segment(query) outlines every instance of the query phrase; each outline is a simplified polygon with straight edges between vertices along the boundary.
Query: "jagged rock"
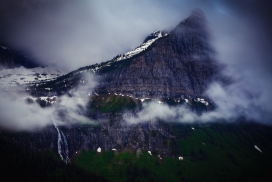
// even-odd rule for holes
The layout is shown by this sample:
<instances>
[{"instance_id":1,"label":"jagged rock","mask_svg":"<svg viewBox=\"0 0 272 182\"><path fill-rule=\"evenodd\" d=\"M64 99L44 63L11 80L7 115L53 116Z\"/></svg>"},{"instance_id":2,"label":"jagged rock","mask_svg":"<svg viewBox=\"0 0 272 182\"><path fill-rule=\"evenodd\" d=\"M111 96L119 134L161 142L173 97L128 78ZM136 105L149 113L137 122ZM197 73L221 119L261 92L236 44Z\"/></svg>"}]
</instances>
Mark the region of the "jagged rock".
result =
<instances>
[{"instance_id":1,"label":"jagged rock","mask_svg":"<svg viewBox=\"0 0 272 182\"><path fill-rule=\"evenodd\" d=\"M205 14L199 10L194 10L193 13L166 36L155 41L143 54L126 61L126 65L114 70L104 82L102 86L99 86L98 90L102 87L109 92L120 92L124 94L131 94L137 97L147 97L151 98L162 97L179 97L182 95L189 95L194 97L201 96L209 84L216 79L220 68L214 60L213 55L214 52L209 42L209 33L207 29Z\"/></svg>"}]
</instances>

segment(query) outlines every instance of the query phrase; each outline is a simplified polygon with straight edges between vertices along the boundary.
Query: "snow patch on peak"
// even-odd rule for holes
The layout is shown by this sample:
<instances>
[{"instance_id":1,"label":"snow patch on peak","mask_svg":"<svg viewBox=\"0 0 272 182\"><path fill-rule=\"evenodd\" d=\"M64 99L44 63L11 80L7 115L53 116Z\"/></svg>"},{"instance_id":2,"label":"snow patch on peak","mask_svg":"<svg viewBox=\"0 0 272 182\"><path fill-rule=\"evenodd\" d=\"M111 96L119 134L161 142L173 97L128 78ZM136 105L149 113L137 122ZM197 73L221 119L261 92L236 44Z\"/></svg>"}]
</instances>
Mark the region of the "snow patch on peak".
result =
<instances>
[{"instance_id":1,"label":"snow patch on peak","mask_svg":"<svg viewBox=\"0 0 272 182\"><path fill-rule=\"evenodd\" d=\"M148 48L150 46L157 40L162 37L164 37L168 35L169 34L161 30L158 31L155 31L149 35L141 45L137 47L133 50L125 53L123 54L118 55L111 60L104 63L97 64L91 65L91 69L90 67L87 71L92 71L94 74L101 69L110 66L112 66L113 63L123 60L133 57L138 54L142 52ZM83 71L78 70L73 74L78 74Z\"/></svg>"},{"instance_id":2,"label":"snow patch on peak","mask_svg":"<svg viewBox=\"0 0 272 182\"><path fill-rule=\"evenodd\" d=\"M133 57L135 55L136 55L145 50L153 43L158 39L160 38L168 35L167 33L163 33L162 30L158 30L160 31L156 31L149 35L148 37L153 37L151 38L146 41L141 45L133 50L126 53L120 55L115 58L116 60L114 61L118 61Z\"/></svg>"}]
</instances>

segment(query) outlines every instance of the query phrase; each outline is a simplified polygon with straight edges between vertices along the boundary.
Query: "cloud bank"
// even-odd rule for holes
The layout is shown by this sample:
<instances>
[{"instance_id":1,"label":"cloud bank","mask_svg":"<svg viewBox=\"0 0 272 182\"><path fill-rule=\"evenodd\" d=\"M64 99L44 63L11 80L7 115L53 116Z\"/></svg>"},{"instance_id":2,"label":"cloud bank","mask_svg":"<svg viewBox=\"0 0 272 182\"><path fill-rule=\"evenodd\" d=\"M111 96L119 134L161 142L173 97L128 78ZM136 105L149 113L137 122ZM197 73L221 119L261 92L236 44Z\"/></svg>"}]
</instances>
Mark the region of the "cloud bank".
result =
<instances>
[{"instance_id":1,"label":"cloud bank","mask_svg":"<svg viewBox=\"0 0 272 182\"><path fill-rule=\"evenodd\" d=\"M26 101L28 97L29 99L29 94L25 92L8 91L4 90L0 91L1 102L0 105L0 127L10 130L17 131L30 131L34 130L41 129L47 126L53 125L52 116L56 124L60 126L64 125L81 124L93 124L96 122L86 117L85 114L87 106L89 99L88 93L92 93L93 90L97 83L92 75L87 74L83 78L86 84L78 87L71 91L72 97L65 95L57 98L56 103L52 106L43 108L35 101L30 103Z\"/></svg>"},{"instance_id":2,"label":"cloud bank","mask_svg":"<svg viewBox=\"0 0 272 182\"><path fill-rule=\"evenodd\" d=\"M180 16L178 12L173 13L169 13L172 7L162 7L161 2L140 0L136 1L125 1L127 0L112 1L108 0L104 1L85 0L79 1L73 0L37 1L27 0L23 1L17 0L3 0L1 16L3 27L1 27L2 32L1 39L18 48L26 50L37 60L43 65L52 64L56 66L60 69L71 71L80 67L111 59L118 54L131 50L140 45L146 36L156 30L176 25L185 16Z\"/></svg>"},{"instance_id":3,"label":"cloud bank","mask_svg":"<svg viewBox=\"0 0 272 182\"><path fill-rule=\"evenodd\" d=\"M245 121L263 123L261 124L272 125L272 110L272 106L271 102L267 102L267 97L266 93L255 93L240 85L240 82L237 82L227 86L223 86L218 83L214 83L210 85L209 89L207 90L206 95L216 106L214 110L198 114L190 109L186 104L179 106L170 106L166 104L159 104L155 102L148 103L143 105L143 109L134 116L124 114L125 121L129 124L134 124L146 122L157 119L162 120L168 122L191 123L201 123L224 122L230 123L235 122L242 119Z\"/></svg>"}]
</instances>

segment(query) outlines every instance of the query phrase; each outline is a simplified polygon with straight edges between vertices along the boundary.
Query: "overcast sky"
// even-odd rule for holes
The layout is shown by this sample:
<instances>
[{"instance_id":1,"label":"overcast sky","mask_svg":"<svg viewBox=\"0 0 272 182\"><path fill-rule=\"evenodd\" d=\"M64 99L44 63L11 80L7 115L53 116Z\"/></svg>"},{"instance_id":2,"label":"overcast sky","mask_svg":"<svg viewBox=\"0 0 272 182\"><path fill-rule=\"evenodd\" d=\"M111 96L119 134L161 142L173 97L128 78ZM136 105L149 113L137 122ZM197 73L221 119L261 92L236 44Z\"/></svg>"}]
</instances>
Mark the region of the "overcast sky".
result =
<instances>
[{"instance_id":1,"label":"overcast sky","mask_svg":"<svg viewBox=\"0 0 272 182\"><path fill-rule=\"evenodd\" d=\"M271 29L270 24L269 15L271 15L269 5L263 0L170 0L166 1L162 0L104 0L102 1L94 0L1 0L0 7L0 41L5 42L14 47L25 50L39 62L43 64L54 64L60 69L67 71L71 71L80 67L99 62L107 61L117 55L133 49L141 44L146 36L156 30L165 28L170 30L189 15L193 8L198 7L202 9L206 15L213 35L216 42L216 48L219 54L225 56L227 47L236 46L247 46L254 41L256 49L261 49L263 44L268 44L268 33Z\"/></svg>"}]
</instances>

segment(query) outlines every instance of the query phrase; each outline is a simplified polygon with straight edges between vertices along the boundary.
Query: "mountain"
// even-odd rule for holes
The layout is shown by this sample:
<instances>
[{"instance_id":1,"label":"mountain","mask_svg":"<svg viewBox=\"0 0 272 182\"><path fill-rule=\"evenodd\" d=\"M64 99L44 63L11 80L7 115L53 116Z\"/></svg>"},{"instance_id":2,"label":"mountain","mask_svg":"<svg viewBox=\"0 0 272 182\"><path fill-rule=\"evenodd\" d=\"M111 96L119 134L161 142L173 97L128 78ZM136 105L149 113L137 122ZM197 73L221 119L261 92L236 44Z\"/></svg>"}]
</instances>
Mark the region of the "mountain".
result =
<instances>
[{"instance_id":1,"label":"mountain","mask_svg":"<svg viewBox=\"0 0 272 182\"><path fill-rule=\"evenodd\" d=\"M38 81L47 80L45 81L54 80L58 76L63 75L63 73L53 67L45 67L37 62L33 59L26 56L22 51L18 51L11 48L3 44L0 44L0 90L4 89L4 90L8 89L13 90L25 90L27 89L20 86L24 85L28 85L31 83Z\"/></svg>"},{"instance_id":2,"label":"mountain","mask_svg":"<svg viewBox=\"0 0 272 182\"><path fill-rule=\"evenodd\" d=\"M120 93L138 98L162 98L166 97L177 98L192 98L203 97L203 94L210 82L222 80L220 74L221 66L214 59L214 51L210 43L210 38L204 13L200 9L195 9L189 17L181 22L176 28L169 32L161 31L156 31L148 36L145 40L142 45L138 47L134 50L117 56L111 60L106 62L85 67L58 78L54 81L41 84L37 89L35 95L43 95L43 88L52 88L50 92L54 92L58 95L79 84L82 74L88 72L95 73L100 83L95 90L96 93Z\"/></svg>"},{"instance_id":3,"label":"mountain","mask_svg":"<svg viewBox=\"0 0 272 182\"><path fill-rule=\"evenodd\" d=\"M73 97L73 92L79 85L84 86L85 92L76 99L85 99L88 103L86 110L84 114L88 117L99 122L99 126L88 125L82 128L79 126L68 128L55 126L42 132L42 134L33 134L34 138L40 138L39 145L35 144L30 147L34 150L41 148L50 148L55 151L58 151L61 157L67 162L70 157L77 151L82 149L91 150L96 150L99 146L103 150L110 150L114 148L121 151L127 147L137 150L139 148L147 150L149 149L159 151L160 155L171 155L172 148L164 144L164 140L175 141L175 137L168 132L168 127L152 118L146 122L134 125L129 125L124 122L124 116L135 116L137 112L141 111L143 104L151 99L159 99L158 103L165 103L169 105L184 105L192 110L200 113L213 109L213 104L204 98L203 94L209 83L216 80L220 80L220 65L214 60L213 56L214 52L209 42L209 34L206 17L201 10L195 9L188 18L184 20L170 32L167 32L162 30L153 32L144 40L143 44L133 50L115 57L111 60L103 63L87 66L52 80L38 80L35 82L28 83L32 96L28 101L32 104L31 100L38 102L43 107L50 106L58 103L58 96L65 94ZM100 81L92 94L84 75L91 72ZM68 119L65 111L61 111L62 121ZM151 132L157 133L151 138ZM21 143L25 143L23 138Z\"/></svg>"},{"instance_id":4,"label":"mountain","mask_svg":"<svg viewBox=\"0 0 272 182\"><path fill-rule=\"evenodd\" d=\"M214 80L218 70L212 57L212 51L208 43L208 35L203 24L203 17L199 17L194 11L193 14L183 22L182 22L173 30L166 35L159 38L143 53L132 58L119 66L117 71L116 69L111 72L107 72L99 71L104 74L108 74L106 81L102 84L98 90L98 92L104 91L107 92L120 92L124 94L131 94L136 97L143 98L147 97L151 98L166 97L179 97L188 95L194 97L201 96L209 83Z\"/></svg>"},{"instance_id":5,"label":"mountain","mask_svg":"<svg viewBox=\"0 0 272 182\"><path fill-rule=\"evenodd\" d=\"M48 149L58 153L60 158L67 163L73 163L94 173L104 175L107 179L119 181L131 181L135 178L141 181L147 180L152 181L218 181L222 180L233 181L238 179L242 181L259 179L259 176L269 176L271 167L271 159L272 133L271 127L250 123L244 123L243 119L236 123L205 123L183 124L177 123L173 120L161 120L151 117L137 124L129 124L125 121L125 117L135 117L151 99L161 104L166 104L172 107L183 105L199 114L211 110L215 107L204 94L207 86L215 80L226 84L226 79L221 74L222 65L218 64L214 58L214 51L210 41L210 37L206 17L201 10L195 9L190 16L178 24L173 30L168 32L163 30L156 31L149 35L140 46L129 52L118 55L111 60L105 62L84 67L52 80L40 80L26 84L32 95L27 101L31 104L36 100L42 107L59 106L61 102L61 96L66 94L73 99L83 100L88 103L86 111L76 104L75 105L86 112L78 112L98 122L98 124L77 124L65 126L57 126L52 116L52 125L38 131L13 133L0 131L0 135L4 140L20 145L23 149L38 152ZM98 81L98 85L93 90L85 76L86 73L92 73ZM64 108L58 113L63 121L69 120L66 115L69 111ZM84 91L79 96L73 93L79 86L83 86Z\"/></svg>"},{"instance_id":6,"label":"mountain","mask_svg":"<svg viewBox=\"0 0 272 182\"><path fill-rule=\"evenodd\" d=\"M167 141L176 142L176 137L170 134L168 126L154 118L142 123L133 125L127 124L124 117L135 117L139 111L143 108L143 104L151 99L158 100L158 103L165 103L172 106L183 105L199 114L214 109L213 104L204 95L204 91L212 81L222 81L220 73L221 67L213 57L214 52L210 43L210 38L205 15L201 10L195 9L188 18L184 20L170 32L167 32L162 30L153 32L144 40L143 44L133 50L115 57L111 60L103 63L87 66L74 71L50 81L38 81L30 84L32 99L39 103L44 107L58 104L58 97L64 94L66 94L77 99L86 100L88 104L84 114L88 117L99 122L98 126L86 125L88 126L62 127L52 128L43 132L42 136L34 134L35 138L43 137L40 140L43 145L59 152L60 156L67 162L71 156L81 149L90 150L95 150L100 147L104 152L115 148L119 151L129 148L135 150L139 149L159 151L159 154L163 156L172 155L172 147L164 143ZM92 73L100 81L93 92L84 76L87 73ZM84 86L85 91L80 95L72 95L78 86ZM61 117L64 122L68 119L66 113L69 111L61 111ZM61 150L57 150L60 141L62 143ZM151 133L157 134L151 137ZM34 149L40 148L34 145ZM60 136L57 142L58 135Z\"/></svg>"},{"instance_id":7,"label":"mountain","mask_svg":"<svg viewBox=\"0 0 272 182\"><path fill-rule=\"evenodd\" d=\"M25 90L27 89L20 86L22 86L37 82L54 80L58 76L63 75L63 72L58 70L52 66L45 67L39 64L34 60L26 56L21 52L0 44L0 90L4 89L4 90L8 89L13 90Z\"/></svg>"}]
</instances>

